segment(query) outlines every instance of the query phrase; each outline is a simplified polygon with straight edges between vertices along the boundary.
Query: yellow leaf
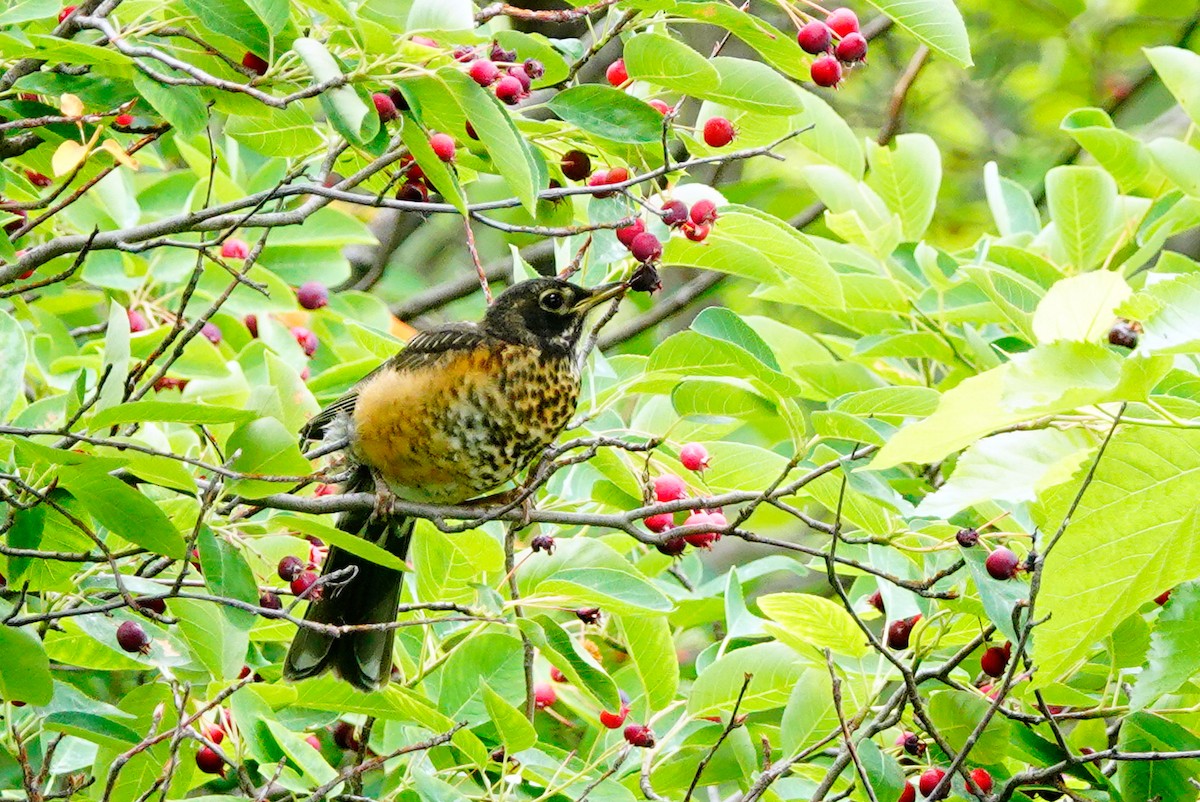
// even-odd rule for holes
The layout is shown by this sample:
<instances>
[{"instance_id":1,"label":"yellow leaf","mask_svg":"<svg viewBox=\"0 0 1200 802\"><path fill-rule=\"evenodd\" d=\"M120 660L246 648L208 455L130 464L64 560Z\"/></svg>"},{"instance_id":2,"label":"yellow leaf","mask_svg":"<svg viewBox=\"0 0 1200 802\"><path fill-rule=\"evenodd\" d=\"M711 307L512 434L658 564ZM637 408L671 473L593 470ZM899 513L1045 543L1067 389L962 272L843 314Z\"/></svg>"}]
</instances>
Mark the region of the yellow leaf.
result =
<instances>
[{"instance_id":1,"label":"yellow leaf","mask_svg":"<svg viewBox=\"0 0 1200 802\"><path fill-rule=\"evenodd\" d=\"M65 116L75 117L82 116L84 112L84 107L82 102L76 95L65 93L60 96L60 109Z\"/></svg>"},{"instance_id":2,"label":"yellow leaf","mask_svg":"<svg viewBox=\"0 0 1200 802\"><path fill-rule=\"evenodd\" d=\"M61 143L52 157L52 166L55 176L61 176L70 172L86 160L89 150L86 146L78 142L70 140Z\"/></svg>"},{"instance_id":3,"label":"yellow leaf","mask_svg":"<svg viewBox=\"0 0 1200 802\"><path fill-rule=\"evenodd\" d=\"M138 170L140 165L137 160L128 155L116 140L107 139L102 144L103 149L112 154L119 163L133 170Z\"/></svg>"}]
</instances>

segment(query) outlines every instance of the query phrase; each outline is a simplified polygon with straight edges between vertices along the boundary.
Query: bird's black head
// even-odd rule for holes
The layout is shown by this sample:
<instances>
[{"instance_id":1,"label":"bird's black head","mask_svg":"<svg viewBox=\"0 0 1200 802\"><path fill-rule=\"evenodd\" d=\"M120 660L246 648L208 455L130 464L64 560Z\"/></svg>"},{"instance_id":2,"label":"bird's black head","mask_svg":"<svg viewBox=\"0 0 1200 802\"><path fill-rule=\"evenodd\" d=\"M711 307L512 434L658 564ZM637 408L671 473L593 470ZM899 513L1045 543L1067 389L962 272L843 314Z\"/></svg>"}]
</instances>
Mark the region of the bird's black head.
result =
<instances>
[{"instance_id":1,"label":"bird's black head","mask_svg":"<svg viewBox=\"0 0 1200 802\"><path fill-rule=\"evenodd\" d=\"M510 342L535 346L548 353L567 355L574 353L581 339L587 314L589 310L623 292L625 286L620 283L603 285L590 290L558 278L536 278L513 285L496 298L486 313L482 326L489 334Z\"/></svg>"}]
</instances>

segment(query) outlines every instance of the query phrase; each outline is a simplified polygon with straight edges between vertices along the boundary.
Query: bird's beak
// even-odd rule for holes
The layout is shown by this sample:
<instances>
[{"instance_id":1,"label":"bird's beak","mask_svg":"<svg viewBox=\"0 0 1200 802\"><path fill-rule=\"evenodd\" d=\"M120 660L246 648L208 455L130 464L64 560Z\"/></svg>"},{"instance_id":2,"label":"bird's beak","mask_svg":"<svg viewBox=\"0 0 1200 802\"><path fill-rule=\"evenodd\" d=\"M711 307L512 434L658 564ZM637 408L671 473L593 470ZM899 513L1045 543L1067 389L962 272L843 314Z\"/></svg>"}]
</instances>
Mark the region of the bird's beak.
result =
<instances>
[{"instance_id":1,"label":"bird's beak","mask_svg":"<svg viewBox=\"0 0 1200 802\"><path fill-rule=\"evenodd\" d=\"M627 288L625 282L615 282L607 284L600 285L592 289L590 294L575 304L572 311L578 313L583 313L613 298L623 294Z\"/></svg>"}]
</instances>

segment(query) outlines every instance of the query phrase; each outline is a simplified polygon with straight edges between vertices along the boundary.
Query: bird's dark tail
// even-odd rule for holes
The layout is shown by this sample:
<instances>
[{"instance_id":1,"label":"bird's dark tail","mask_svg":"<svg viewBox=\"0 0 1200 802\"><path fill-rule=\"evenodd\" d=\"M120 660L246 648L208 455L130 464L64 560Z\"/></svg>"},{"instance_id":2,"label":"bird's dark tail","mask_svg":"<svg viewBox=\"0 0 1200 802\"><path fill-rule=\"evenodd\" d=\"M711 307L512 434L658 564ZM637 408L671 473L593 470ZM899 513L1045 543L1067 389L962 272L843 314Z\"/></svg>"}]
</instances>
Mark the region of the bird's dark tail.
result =
<instances>
[{"instance_id":1,"label":"bird's dark tail","mask_svg":"<svg viewBox=\"0 0 1200 802\"><path fill-rule=\"evenodd\" d=\"M283 676L289 680L299 680L331 670L356 687L365 691L375 690L388 682L391 675L394 629L351 632L335 637L302 626L295 636L284 663ZM322 576L353 566L357 571L353 577L335 586L322 587L323 596L310 604L304 619L325 624L342 625L390 623L396 620L404 573L368 560L332 546L325 562ZM382 547L401 560L405 559L415 524L414 519L391 516L381 520L369 511L346 511L339 516L337 528ZM361 492L374 490L374 480L365 468L359 470L345 488L345 492Z\"/></svg>"}]
</instances>

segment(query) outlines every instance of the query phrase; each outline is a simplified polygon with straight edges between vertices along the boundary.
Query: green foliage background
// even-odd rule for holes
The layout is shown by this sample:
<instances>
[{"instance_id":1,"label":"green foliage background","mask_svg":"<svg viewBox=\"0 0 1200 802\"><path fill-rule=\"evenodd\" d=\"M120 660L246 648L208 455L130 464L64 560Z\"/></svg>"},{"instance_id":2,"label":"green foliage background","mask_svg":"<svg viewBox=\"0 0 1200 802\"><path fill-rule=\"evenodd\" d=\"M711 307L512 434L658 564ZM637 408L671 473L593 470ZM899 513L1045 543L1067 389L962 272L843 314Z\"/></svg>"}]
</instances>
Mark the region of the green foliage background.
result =
<instances>
[{"instance_id":1,"label":"green foliage background","mask_svg":"<svg viewBox=\"0 0 1200 802\"><path fill-rule=\"evenodd\" d=\"M1195 7L1185 3L880 0L854 6L872 39L869 59L834 92L813 88L792 19L808 5L620 0L565 18L447 0L237 0L85 3L62 24L57 2L18 0L0 9L0 209L12 238L0 237L0 622L0 796L112 800L347 796L378 799L893 799L927 767L954 768L947 791L971 799L967 770L986 768L998 799L1190 800L1199 776L1200 474L1200 76ZM303 421L397 349L418 324L478 316L484 304L467 239L495 285L580 260L581 283L628 277L634 267L611 227L660 193L720 199L720 216L704 243L691 243L645 215L666 243L661 295L629 295L594 351L580 412L525 528L464 511L420 523L397 641L397 681L364 695L330 678L285 685L279 666L296 624L258 606L266 589L293 601L274 573L281 556L313 557L309 536L385 561L389 556L332 528L327 513L357 502L330 495L294 442ZM529 103L506 107L466 77L451 48L495 39L546 66ZM671 559L640 520L653 513L720 508L730 523L713 550ZM640 176L672 166L613 198L594 198L561 175L559 158L572 147ZM657 744L635 749L597 719L623 695ZM391 200L409 154L437 191L430 207ZM725 148L708 148L693 129L718 114L734 120L738 137ZM1029 561L1015 579L993 580L983 562L1001 544ZM658 504L649 481L668 472L688 480L689 501ZM146 654L121 651L114 636L122 621L139 621L153 640ZM293 288L310 280L337 287L325 309L300 310ZM369 95L394 87L412 108L381 125ZM981 676L981 653L1010 641L1014 651L1003 678ZM462 132L451 168L428 150L428 131ZM679 447L695 440L711 452L711 468L695 474L679 465ZM207 743L230 764L223 778L201 772L192 758ZM621 54L634 81L623 93L604 84L603 69ZM531 691L555 669L557 701L535 713ZM1117 318L1138 323L1135 349L1108 343ZM358 752L333 739L340 722L367 739ZM238 68L246 51L271 63L261 79ZM251 244L248 261L219 255L230 237ZM320 340L310 359L290 329L299 325ZM664 121L644 100L678 103L678 118ZM526 547L537 533L557 538L552 556ZM926 751L909 755L896 739L915 731ZM906 644L887 637L897 621L914 624ZM981 545L960 546L956 532L978 526ZM572 611L599 606L600 625L585 625ZM163 616L136 603L164 597ZM131 333L128 309L151 324Z\"/></svg>"}]
</instances>

